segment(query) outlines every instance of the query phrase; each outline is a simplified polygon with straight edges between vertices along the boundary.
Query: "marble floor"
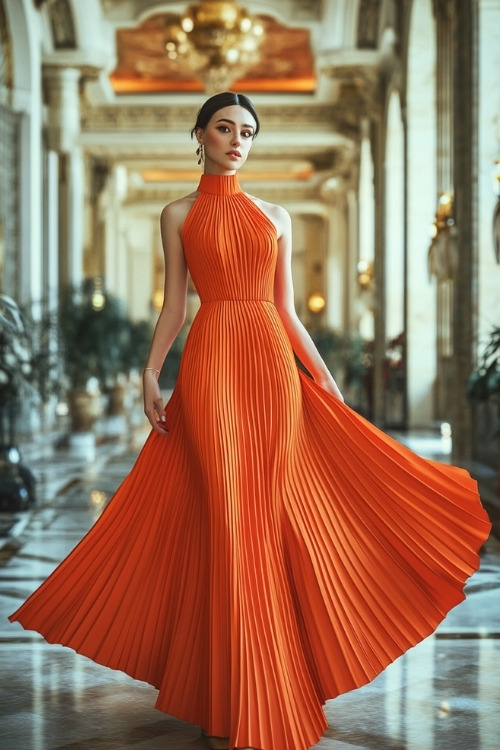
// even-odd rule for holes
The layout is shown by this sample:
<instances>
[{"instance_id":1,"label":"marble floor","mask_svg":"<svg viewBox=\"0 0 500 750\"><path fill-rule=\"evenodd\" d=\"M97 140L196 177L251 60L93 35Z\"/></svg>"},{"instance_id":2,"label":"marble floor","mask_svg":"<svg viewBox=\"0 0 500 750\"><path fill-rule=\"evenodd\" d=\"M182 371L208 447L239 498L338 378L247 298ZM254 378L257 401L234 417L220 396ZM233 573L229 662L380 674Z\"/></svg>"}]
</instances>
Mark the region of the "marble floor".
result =
<instances>
[{"instance_id":1,"label":"marble floor","mask_svg":"<svg viewBox=\"0 0 500 750\"><path fill-rule=\"evenodd\" d=\"M31 459L45 491L36 508L23 519L15 518L3 520L0 544L0 750L191 750L207 747L198 729L154 710L155 690L122 674L103 668L67 649L46 644L40 637L8 622L6 618L47 575L80 538L96 517L132 463L140 440L136 445L113 443L95 455L80 456L75 448L62 451L45 451ZM369 685L329 702L326 707L329 728L315 748L324 750L500 750L500 523L495 522L494 533L483 549L481 570L467 583L467 599L453 610L433 636L400 658ZM450 446L438 435L412 435L404 439L415 451L448 462ZM490 492L486 504L492 516L499 518L500 499Z\"/></svg>"}]
</instances>

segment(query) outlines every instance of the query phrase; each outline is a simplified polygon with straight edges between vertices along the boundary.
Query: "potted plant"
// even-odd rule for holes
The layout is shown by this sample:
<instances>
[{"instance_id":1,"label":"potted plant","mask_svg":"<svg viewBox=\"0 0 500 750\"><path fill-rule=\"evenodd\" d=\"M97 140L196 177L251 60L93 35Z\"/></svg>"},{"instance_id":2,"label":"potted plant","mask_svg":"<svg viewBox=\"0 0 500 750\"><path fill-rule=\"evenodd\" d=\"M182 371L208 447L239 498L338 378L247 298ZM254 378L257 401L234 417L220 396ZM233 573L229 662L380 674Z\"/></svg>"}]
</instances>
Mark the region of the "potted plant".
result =
<instances>
[{"instance_id":1,"label":"potted plant","mask_svg":"<svg viewBox=\"0 0 500 750\"><path fill-rule=\"evenodd\" d=\"M354 408L361 412L368 411L364 406L367 374L369 367L369 361L366 350L366 343L359 335L343 334L329 328L323 328L311 334L315 344L330 371L338 381L340 388L345 391L346 401Z\"/></svg>"},{"instance_id":2,"label":"potted plant","mask_svg":"<svg viewBox=\"0 0 500 750\"><path fill-rule=\"evenodd\" d=\"M107 396L109 411L113 416L123 411L124 394L127 374L133 367L142 366L147 356L151 335L149 324L132 322L122 301L114 295L103 291L100 283L96 285L95 280L87 280L81 288L70 287L65 292L60 309L60 340L65 372L69 386L68 399L74 431L84 431L90 429L103 410L103 394Z\"/></svg>"},{"instance_id":3,"label":"potted plant","mask_svg":"<svg viewBox=\"0 0 500 750\"><path fill-rule=\"evenodd\" d=\"M102 398L98 381L99 367L98 342L99 338L99 309L92 305L92 300L87 290L69 286L61 296L59 311L59 343L67 391L68 405L73 432L86 432L91 430L95 422L102 413Z\"/></svg>"},{"instance_id":4,"label":"potted plant","mask_svg":"<svg viewBox=\"0 0 500 750\"><path fill-rule=\"evenodd\" d=\"M142 387L139 372L141 372L148 357L152 335L151 324L147 321L134 321L128 318L127 322L128 328L127 342L123 344L120 351L121 371L109 393L108 414L113 415L125 413L125 403L128 399L130 407L142 392Z\"/></svg>"},{"instance_id":5,"label":"potted plant","mask_svg":"<svg viewBox=\"0 0 500 750\"><path fill-rule=\"evenodd\" d=\"M112 367L108 366L106 376L106 390L108 398L107 412L108 416L116 416L125 414L127 400L131 392L137 389L137 377L133 385L130 374L142 369L149 353L152 333L150 324L146 321L133 321L127 317L120 325L120 335L115 342L116 349Z\"/></svg>"},{"instance_id":6,"label":"potted plant","mask_svg":"<svg viewBox=\"0 0 500 750\"><path fill-rule=\"evenodd\" d=\"M475 407L475 426L476 432L481 431L484 443L483 450L485 461L494 463L498 466L499 474L498 492L500 493L500 468L498 452L498 439L500 435L500 327L496 326L490 331L489 338L479 360L477 368L470 376L467 382L466 389L467 396L473 403Z\"/></svg>"},{"instance_id":7,"label":"potted plant","mask_svg":"<svg viewBox=\"0 0 500 750\"><path fill-rule=\"evenodd\" d=\"M15 302L3 293L0 297L0 444L4 445L14 442L15 438L19 406L23 399L30 398L34 395L30 382L31 368L29 339L21 312Z\"/></svg>"},{"instance_id":8,"label":"potted plant","mask_svg":"<svg viewBox=\"0 0 500 750\"><path fill-rule=\"evenodd\" d=\"M500 396L500 327L495 327L490 331L490 336L479 362L477 369L471 374L467 383L467 394L470 399L474 401L486 401L492 399L498 400Z\"/></svg>"},{"instance_id":9,"label":"potted plant","mask_svg":"<svg viewBox=\"0 0 500 750\"><path fill-rule=\"evenodd\" d=\"M34 402L37 398L37 393L32 383L33 373L32 347L28 328L20 310L14 301L8 296L0 294L0 510L14 511L26 509L35 498L35 481L33 475L27 466L22 463L19 449L17 445L19 421L22 417L24 404Z\"/></svg>"}]
</instances>

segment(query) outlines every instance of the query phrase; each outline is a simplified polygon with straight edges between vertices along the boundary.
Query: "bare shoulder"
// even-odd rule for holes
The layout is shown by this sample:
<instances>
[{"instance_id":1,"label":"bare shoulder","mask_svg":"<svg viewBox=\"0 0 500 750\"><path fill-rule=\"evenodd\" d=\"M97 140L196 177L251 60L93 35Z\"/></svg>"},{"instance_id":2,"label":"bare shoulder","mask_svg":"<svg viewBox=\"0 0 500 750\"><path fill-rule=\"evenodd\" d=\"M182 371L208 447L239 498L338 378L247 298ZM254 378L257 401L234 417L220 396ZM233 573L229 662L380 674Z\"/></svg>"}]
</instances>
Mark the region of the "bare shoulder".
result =
<instances>
[{"instance_id":1,"label":"bare shoulder","mask_svg":"<svg viewBox=\"0 0 500 750\"><path fill-rule=\"evenodd\" d=\"M247 194L248 196L257 206L272 222L276 227L278 238L279 238L285 233L289 231L291 221L289 213L280 205L268 202L254 196Z\"/></svg>"},{"instance_id":2,"label":"bare shoulder","mask_svg":"<svg viewBox=\"0 0 500 750\"><path fill-rule=\"evenodd\" d=\"M185 220L196 199L199 194L196 190L193 193L171 202L163 208L160 219L162 227L172 229L176 229L181 232Z\"/></svg>"}]
</instances>

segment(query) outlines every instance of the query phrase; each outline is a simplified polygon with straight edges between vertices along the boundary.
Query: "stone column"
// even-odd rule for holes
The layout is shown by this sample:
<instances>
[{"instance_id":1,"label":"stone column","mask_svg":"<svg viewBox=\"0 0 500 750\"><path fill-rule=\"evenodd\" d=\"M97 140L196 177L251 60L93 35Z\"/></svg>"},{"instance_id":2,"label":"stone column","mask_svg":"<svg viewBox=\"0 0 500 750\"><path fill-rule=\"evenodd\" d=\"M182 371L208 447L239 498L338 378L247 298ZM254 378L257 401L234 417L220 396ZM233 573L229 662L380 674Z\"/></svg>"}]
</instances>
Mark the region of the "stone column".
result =
<instances>
[{"instance_id":1,"label":"stone column","mask_svg":"<svg viewBox=\"0 0 500 750\"><path fill-rule=\"evenodd\" d=\"M59 153L71 153L80 134L80 101L79 92L80 72L79 68L64 67L53 65L44 65L43 74L45 94L48 106L46 132L48 148Z\"/></svg>"},{"instance_id":2,"label":"stone column","mask_svg":"<svg viewBox=\"0 0 500 750\"><path fill-rule=\"evenodd\" d=\"M40 83L40 31L38 15L32 3L15 0L4 0L2 4L4 11L6 27L4 31L10 39L11 63L10 73L12 89L9 95L9 109L5 110L15 119L14 126L16 130L9 147L13 152L2 156L2 166L8 170L12 169L16 172L12 187L18 192L14 197L15 205L10 208L6 231L11 234L6 236L11 242L9 249L9 288L4 289L22 305L29 305L32 300L39 300L43 295L41 280L41 217L42 158L40 135L41 128ZM10 67L7 59L7 74Z\"/></svg>"},{"instance_id":3,"label":"stone column","mask_svg":"<svg viewBox=\"0 0 500 750\"><path fill-rule=\"evenodd\" d=\"M43 72L45 92L48 109L46 125L47 148L59 155L59 275L61 284L79 285L82 279L84 231L84 173L83 156L78 144L80 132L80 101L79 86L81 74L79 69L52 65L45 65Z\"/></svg>"},{"instance_id":4,"label":"stone column","mask_svg":"<svg viewBox=\"0 0 500 750\"><path fill-rule=\"evenodd\" d=\"M114 165L110 169L103 192L101 194L99 202L99 210L103 223L104 232L103 236L104 246L102 250L102 272L105 276L107 289L127 300L128 296L129 275L128 258L125 251L126 247L123 225L123 205L127 192L127 172L125 167L120 165Z\"/></svg>"},{"instance_id":5,"label":"stone column","mask_svg":"<svg viewBox=\"0 0 500 750\"><path fill-rule=\"evenodd\" d=\"M59 171L58 158L55 152L46 150L44 154L43 177L43 287L51 308L55 308L57 301L57 292L59 285L59 267L58 252L59 230L58 222L59 182Z\"/></svg>"},{"instance_id":6,"label":"stone column","mask_svg":"<svg viewBox=\"0 0 500 750\"><path fill-rule=\"evenodd\" d=\"M84 212L84 169L83 156L80 149L75 149L69 154L60 154L59 159L59 267L60 281L62 285L70 284L74 286L79 286L83 279Z\"/></svg>"},{"instance_id":7,"label":"stone column","mask_svg":"<svg viewBox=\"0 0 500 750\"><path fill-rule=\"evenodd\" d=\"M471 0L455 0L455 16L453 83L454 100L453 105L454 135L453 141L455 214L457 229L457 248L458 258L453 309L454 324L453 329L452 411L453 459L456 463L462 463L472 457L472 421L471 408L465 394L465 385L471 370L473 345L476 330L477 246L477 230L475 200L476 187L475 180L476 112L475 93L477 89L477 32L476 3Z\"/></svg>"},{"instance_id":8,"label":"stone column","mask_svg":"<svg viewBox=\"0 0 500 750\"><path fill-rule=\"evenodd\" d=\"M437 75L436 79L437 95L437 185L438 195L445 193L453 194L453 129L454 125L453 104L453 0L447 0L435 5L437 38ZM454 324L453 315L454 279L450 274L445 278L439 278L436 274L437 296L437 372L435 394L435 416L437 420L449 421L454 399L453 389L450 385L453 375L453 348L452 333Z\"/></svg>"},{"instance_id":9,"label":"stone column","mask_svg":"<svg viewBox=\"0 0 500 750\"><path fill-rule=\"evenodd\" d=\"M455 282L454 309L452 387L453 392L452 409L453 460L459 464L472 457L472 418L470 405L466 397L465 386L472 367L473 351L477 321L476 309L477 301L477 233L475 165L476 141L476 107L475 96L477 89L477 4L472 0L455 0L454 67L454 104L453 108L454 130L454 185L458 262Z\"/></svg>"},{"instance_id":10,"label":"stone column","mask_svg":"<svg viewBox=\"0 0 500 750\"><path fill-rule=\"evenodd\" d=\"M384 424L386 419L384 363L386 347L385 300L385 266L386 262L385 241L385 201L384 178L384 133L381 121L377 118L372 124L372 146L374 154L374 190L375 204L374 227L374 286L375 290L374 301L374 389L373 418L376 423Z\"/></svg>"},{"instance_id":11,"label":"stone column","mask_svg":"<svg viewBox=\"0 0 500 750\"><path fill-rule=\"evenodd\" d=\"M86 162L89 191L87 207L87 227L85 256L84 263L84 272L87 277L105 276L106 270L105 245L105 207L106 201L104 195L110 170L110 165L107 159L90 156Z\"/></svg>"},{"instance_id":12,"label":"stone column","mask_svg":"<svg viewBox=\"0 0 500 750\"><path fill-rule=\"evenodd\" d=\"M358 194L355 188L351 186L346 193L346 211L347 233L346 256L345 304L345 313L346 329L350 334L359 333L359 311L358 307L359 287L357 281L357 265L359 250L359 213Z\"/></svg>"},{"instance_id":13,"label":"stone column","mask_svg":"<svg viewBox=\"0 0 500 750\"><path fill-rule=\"evenodd\" d=\"M488 340L492 326L500 322L500 266L495 255L492 227L493 212L498 199L497 190L499 186L493 176L496 172L494 161L500 160L500 98L498 88L498 80L500 73L500 0L481 0L479 4L479 37L480 41L478 66L480 73L478 84L478 185L477 205L479 209L478 222L478 329L479 354L483 352L483 344Z\"/></svg>"},{"instance_id":14,"label":"stone column","mask_svg":"<svg viewBox=\"0 0 500 750\"><path fill-rule=\"evenodd\" d=\"M329 327L342 332L346 330L346 281L348 273L347 264L347 213L345 187L341 178L337 177L331 177L325 181L321 188L321 194L328 207L328 213L326 259L326 310L325 323Z\"/></svg>"}]
</instances>

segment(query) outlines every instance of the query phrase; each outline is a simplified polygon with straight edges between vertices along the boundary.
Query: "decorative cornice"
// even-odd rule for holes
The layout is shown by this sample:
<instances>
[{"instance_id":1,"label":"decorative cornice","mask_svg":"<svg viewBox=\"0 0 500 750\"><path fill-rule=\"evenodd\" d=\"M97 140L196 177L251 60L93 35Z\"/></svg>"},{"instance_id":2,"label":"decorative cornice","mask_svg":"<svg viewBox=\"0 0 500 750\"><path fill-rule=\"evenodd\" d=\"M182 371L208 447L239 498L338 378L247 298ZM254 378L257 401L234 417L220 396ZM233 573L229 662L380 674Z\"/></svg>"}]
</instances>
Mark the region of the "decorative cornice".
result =
<instances>
[{"instance_id":1,"label":"decorative cornice","mask_svg":"<svg viewBox=\"0 0 500 750\"><path fill-rule=\"evenodd\" d=\"M55 50L73 50L77 47L74 22L70 3L66 0L52 0L48 7L53 39L53 45Z\"/></svg>"},{"instance_id":2,"label":"decorative cornice","mask_svg":"<svg viewBox=\"0 0 500 750\"><path fill-rule=\"evenodd\" d=\"M261 198L270 202L281 203L285 200L302 201L310 201L320 198L320 192L316 182L306 183L292 182L280 182L279 187L271 186L261 182L258 186L258 193ZM195 184L184 183L175 187L160 186L152 188L129 188L125 202L129 206L163 205L177 199L194 188ZM243 188L253 192L254 183L246 183L242 176L241 183Z\"/></svg>"},{"instance_id":3,"label":"decorative cornice","mask_svg":"<svg viewBox=\"0 0 500 750\"><path fill-rule=\"evenodd\" d=\"M322 4L322 0L308 0L304 2L304 0L292 0L290 4L290 19L297 22L309 22L314 21L318 22L321 21Z\"/></svg>"},{"instance_id":4,"label":"decorative cornice","mask_svg":"<svg viewBox=\"0 0 500 750\"><path fill-rule=\"evenodd\" d=\"M317 173L309 180L280 180L276 182L266 179L246 178L244 174L240 174L240 181L243 189L249 192L258 194L262 199L278 204L289 203L299 203L310 204L315 202L319 205L324 205L325 201L331 203L342 200L350 186L350 180L330 169L328 172ZM175 200L184 195L196 186L196 178L191 182L187 181L152 185L129 185L125 203L130 207L136 207L141 210L157 211L159 206Z\"/></svg>"},{"instance_id":5,"label":"decorative cornice","mask_svg":"<svg viewBox=\"0 0 500 750\"><path fill-rule=\"evenodd\" d=\"M82 102L82 129L87 132L107 132L111 131L132 132L143 132L190 129L196 118L197 107L193 106L177 106L173 107L149 105L111 105L91 106Z\"/></svg>"},{"instance_id":6,"label":"decorative cornice","mask_svg":"<svg viewBox=\"0 0 500 750\"><path fill-rule=\"evenodd\" d=\"M107 132L111 131L132 132L170 131L189 132L195 121L198 107L194 105L176 105L172 106L160 105L107 105L93 106L84 103L82 109L82 129L87 132ZM337 107L330 105L317 105L263 106L259 107L259 115L267 131L275 131L286 127L287 131L299 131L305 127L317 129L335 130L335 119Z\"/></svg>"},{"instance_id":7,"label":"decorative cornice","mask_svg":"<svg viewBox=\"0 0 500 750\"><path fill-rule=\"evenodd\" d=\"M381 90L381 84L383 68L385 64L384 59L378 51L366 50L334 52L323 57L320 63L320 69L322 73L338 83L339 87L338 101L344 110L354 111L358 114L371 114L378 111L382 103Z\"/></svg>"},{"instance_id":8,"label":"decorative cornice","mask_svg":"<svg viewBox=\"0 0 500 750\"><path fill-rule=\"evenodd\" d=\"M378 40L380 21L381 0L360 0L358 20L358 33L357 44L360 49L376 49L378 45Z\"/></svg>"},{"instance_id":9,"label":"decorative cornice","mask_svg":"<svg viewBox=\"0 0 500 750\"><path fill-rule=\"evenodd\" d=\"M124 21L137 20L146 16L154 11L154 3L149 0L101 0L102 8L105 17L115 22ZM273 8L273 10L280 11L279 15L290 21L299 22L321 22L322 0L289 0L284 4L284 8ZM42 2L45 0L36 0Z\"/></svg>"}]
</instances>

